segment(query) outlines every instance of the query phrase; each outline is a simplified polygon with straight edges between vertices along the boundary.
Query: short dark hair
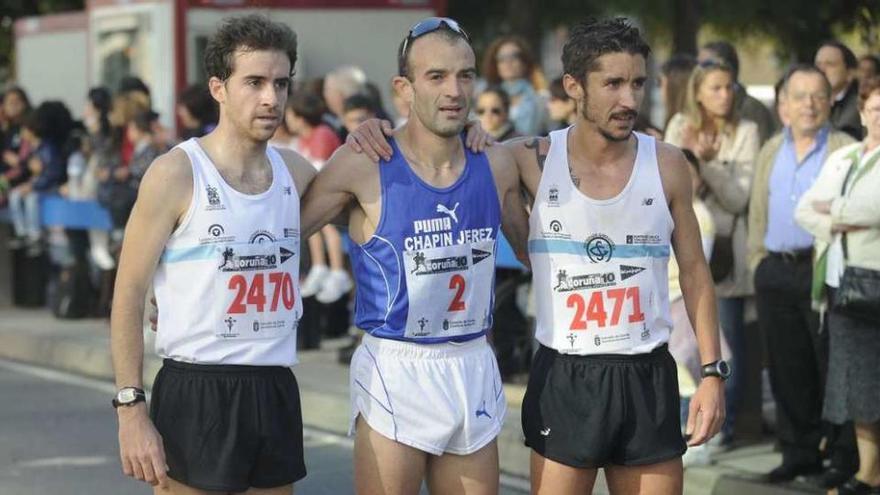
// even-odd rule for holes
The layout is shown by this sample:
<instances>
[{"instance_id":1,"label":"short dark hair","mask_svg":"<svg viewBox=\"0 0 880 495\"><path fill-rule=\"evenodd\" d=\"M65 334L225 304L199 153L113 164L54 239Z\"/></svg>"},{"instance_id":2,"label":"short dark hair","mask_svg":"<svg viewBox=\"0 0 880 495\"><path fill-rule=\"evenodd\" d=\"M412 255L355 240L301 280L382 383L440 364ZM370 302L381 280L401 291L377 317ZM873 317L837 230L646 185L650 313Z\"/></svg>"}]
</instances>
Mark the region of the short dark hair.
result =
<instances>
[{"instance_id":1,"label":"short dark hair","mask_svg":"<svg viewBox=\"0 0 880 495\"><path fill-rule=\"evenodd\" d=\"M34 110L27 115L23 122L23 126L31 131L40 138L59 146L63 146L67 141L74 124L72 116L68 108L63 102L56 100L50 100L42 103Z\"/></svg>"},{"instance_id":2,"label":"short dark hair","mask_svg":"<svg viewBox=\"0 0 880 495\"><path fill-rule=\"evenodd\" d=\"M845 64L848 69L855 69L858 65L858 61L855 55L849 47L840 41L831 39L824 42L820 45L817 51L825 47L832 47L838 49L842 54Z\"/></svg>"},{"instance_id":3,"label":"short dark hair","mask_svg":"<svg viewBox=\"0 0 880 495\"><path fill-rule=\"evenodd\" d=\"M133 125L141 132L149 134L153 134L153 129L152 124L158 119L158 114L150 109L146 111L140 111L135 114L129 123L129 124Z\"/></svg>"},{"instance_id":4,"label":"short dark hair","mask_svg":"<svg viewBox=\"0 0 880 495\"><path fill-rule=\"evenodd\" d=\"M466 36L454 30L445 23L443 23L435 30L413 39L409 39L409 32L401 41L398 47L397 53L398 69L398 74L412 80L409 64L409 55L412 50L412 46L416 40L431 35L439 35L449 42L459 39L465 40L470 47L470 43Z\"/></svg>"},{"instance_id":5,"label":"short dark hair","mask_svg":"<svg viewBox=\"0 0 880 495\"><path fill-rule=\"evenodd\" d=\"M287 25L273 21L264 15L253 14L244 16L227 18L210 39L205 50L204 66L208 77L216 77L221 80L226 80L233 72L234 55L237 50L241 49L249 51L266 50L275 50L283 52L287 55L290 61L290 76L294 75L294 68L297 58L297 40L296 35Z\"/></svg>"},{"instance_id":6,"label":"short dark hair","mask_svg":"<svg viewBox=\"0 0 880 495\"><path fill-rule=\"evenodd\" d=\"M373 98L368 95L359 93L346 98L343 103L343 112L348 112L353 110L362 109L372 113L377 113L377 106Z\"/></svg>"},{"instance_id":7,"label":"short dark hair","mask_svg":"<svg viewBox=\"0 0 880 495\"><path fill-rule=\"evenodd\" d=\"M734 46L730 42L719 40L704 44L701 48L712 52L715 56L723 61L732 69L734 80L738 80L739 66L739 61L737 52Z\"/></svg>"},{"instance_id":8,"label":"short dark hair","mask_svg":"<svg viewBox=\"0 0 880 495\"><path fill-rule=\"evenodd\" d=\"M323 100L319 97L309 92L300 92L295 94L289 99L288 108L292 111L299 117L303 118L311 127L316 127L322 123L323 116L325 112L325 108Z\"/></svg>"},{"instance_id":9,"label":"short dark hair","mask_svg":"<svg viewBox=\"0 0 880 495\"><path fill-rule=\"evenodd\" d=\"M149 98L151 95L150 89L144 81L138 77L134 76L126 76L121 79L118 86L118 93L125 93L135 91L145 93Z\"/></svg>"},{"instance_id":10,"label":"short dark hair","mask_svg":"<svg viewBox=\"0 0 880 495\"><path fill-rule=\"evenodd\" d=\"M564 72L584 84L588 73L597 70L597 61L602 55L623 52L641 55L647 59L651 51L649 46L640 34L639 30L623 17L617 17L608 19L598 20L592 19L576 24L563 48L562 59Z\"/></svg>"},{"instance_id":11,"label":"short dark hair","mask_svg":"<svg viewBox=\"0 0 880 495\"><path fill-rule=\"evenodd\" d=\"M873 65L875 74L880 74L880 56L875 55L871 54L866 54L859 58L859 62L866 60L870 61Z\"/></svg>"},{"instance_id":12,"label":"short dark hair","mask_svg":"<svg viewBox=\"0 0 880 495\"><path fill-rule=\"evenodd\" d=\"M186 108L193 117L198 120L201 126L209 124L216 124L218 120L218 105L211 95L206 84L194 84L184 89L178 97L178 103Z\"/></svg>"},{"instance_id":13,"label":"short dark hair","mask_svg":"<svg viewBox=\"0 0 880 495\"><path fill-rule=\"evenodd\" d=\"M818 68L815 65L799 63L791 66L787 69L783 77L781 86L782 90L787 92L789 83L792 76L798 73L805 73L819 76L823 81L828 95L830 96L832 91L831 85L825 74Z\"/></svg>"},{"instance_id":14,"label":"short dark hair","mask_svg":"<svg viewBox=\"0 0 880 495\"><path fill-rule=\"evenodd\" d=\"M860 111L863 111L867 100L874 94L880 92L880 77L875 76L865 80L860 83L859 92L859 103L858 107Z\"/></svg>"},{"instance_id":15,"label":"short dark hair","mask_svg":"<svg viewBox=\"0 0 880 495\"><path fill-rule=\"evenodd\" d=\"M509 113L510 109L511 100L509 94L499 85L494 85L488 87L480 93L480 97L483 94L496 94L501 101L503 106L506 113Z\"/></svg>"}]
</instances>

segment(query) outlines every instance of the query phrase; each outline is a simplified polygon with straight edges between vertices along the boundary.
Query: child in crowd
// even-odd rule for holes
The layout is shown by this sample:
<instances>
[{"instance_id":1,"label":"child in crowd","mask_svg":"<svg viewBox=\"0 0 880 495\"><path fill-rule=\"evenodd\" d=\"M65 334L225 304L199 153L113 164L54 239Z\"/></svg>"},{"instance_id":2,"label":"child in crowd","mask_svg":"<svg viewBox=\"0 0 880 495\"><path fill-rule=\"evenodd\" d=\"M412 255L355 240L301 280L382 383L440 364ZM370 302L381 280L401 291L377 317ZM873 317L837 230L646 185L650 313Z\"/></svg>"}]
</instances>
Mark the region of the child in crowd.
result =
<instances>
[{"instance_id":1,"label":"child in crowd","mask_svg":"<svg viewBox=\"0 0 880 495\"><path fill-rule=\"evenodd\" d=\"M673 326L669 346L678 368L679 389L681 398L682 427L686 421L690 399L695 392L701 377L701 365L695 335L688 316L679 281L679 267L674 256L671 256L668 268L670 309ZM708 260L712 251L715 234L715 227L711 214L701 198L705 187L699 173L699 161L689 149L682 150L690 165L692 187L694 192L693 207L699 226L704 254ZM696 447L689 447L683 458L684 467L710 464L710 454L708 445L704 444ZM721 334L722 357L730 359L729 347Z\"/></svg>"},{"instance_id":2,"label":"child in crowd","mask_svg":"<svg viewBox=\"0 0 880 495\"><path fill-rule=\"evenodd\" d=\"M352 289L353 282L345 267L345 259L340 232L332 225L327 225L318 233L308 239L311 264L311 268L301 286L301 297L315 296L318 301L325 304L335 302ZM329 126L323 123L324 105L320 98L308 92L302 92L293 95L289 100L285 115L285 121L289 130L298 137L298 151L319 170L336 149L341 145L341 141Z\"/></svg>"}]
</instances>

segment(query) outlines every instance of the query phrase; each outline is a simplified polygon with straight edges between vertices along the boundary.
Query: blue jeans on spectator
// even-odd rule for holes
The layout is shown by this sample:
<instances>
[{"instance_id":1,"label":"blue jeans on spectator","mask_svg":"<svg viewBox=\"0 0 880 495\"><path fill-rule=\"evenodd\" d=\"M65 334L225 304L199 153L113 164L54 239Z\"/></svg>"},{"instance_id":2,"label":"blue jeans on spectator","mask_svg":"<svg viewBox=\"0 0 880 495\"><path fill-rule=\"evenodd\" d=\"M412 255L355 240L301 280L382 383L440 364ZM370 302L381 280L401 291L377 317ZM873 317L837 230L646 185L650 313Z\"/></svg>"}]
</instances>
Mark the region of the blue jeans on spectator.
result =
<instances>
[{"instance_id":1,"label":"blue jeans on spectator","mask_svg":"<svg viewBox=\"0 0 880 495\"><path fill-rule=\"evenodd\" d=\"M726 382L725 386L726 412L726 419L721 431L723 441L728 441L733 438L737 408L742 392L742 385L745 373L745 355L746 349L744 315L746 298L742 297L718 298L719 322L731 350L731 375Z\"/></svg>"},{"instance_id":2,"label":"blue jeans on spectator","mask_svg":"<svg viewBox=\"0 0 880 495\"><path fill-rule=\"evenodd\" d=\"M19 237L24 237L32 241L39 240L41 231L39 203L40 197L40 192L33 191L23 194L17 189L13 189L9 194L9 210L15 233Z\"/></svg>"}]
</instances>

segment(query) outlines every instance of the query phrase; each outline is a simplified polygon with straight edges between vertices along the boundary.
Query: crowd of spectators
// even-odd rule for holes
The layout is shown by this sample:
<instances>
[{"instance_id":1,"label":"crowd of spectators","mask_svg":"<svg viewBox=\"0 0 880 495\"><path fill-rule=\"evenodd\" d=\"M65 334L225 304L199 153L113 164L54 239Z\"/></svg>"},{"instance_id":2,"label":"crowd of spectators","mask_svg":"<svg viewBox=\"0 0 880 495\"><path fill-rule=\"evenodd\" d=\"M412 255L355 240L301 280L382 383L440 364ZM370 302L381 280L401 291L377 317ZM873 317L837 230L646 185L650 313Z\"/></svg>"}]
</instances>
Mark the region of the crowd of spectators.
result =
<instances>
[{"instance_id":1,"label":"crowd of spectators","mask_svg":"<svg viewBox=\"0 0 880 495\"><path fill-rule=\"evenodd\" d=\"M872 54L858 58L845 44L831 40L816 48L814 64L792 66L778 83L772 109L748 94L739 79L739 60L734 46L722 40L702 45L697 57L675 53L657 66L663 118L657 123L641 118L638 128L683 149L691 165L697 214L716 289L725 352L731 359L733 374L727 384L727 422L714 449L733 446L749 363L764 363L776 406L775 433L783 454L783 464L768 474L768 481L780 482L805 474L820 475L819 483L843 493L868 493L865 487L880 487L880 369L876 365L878 320L855 316L837 309L836 292L852 267L880 270L880 166L880 58ZM114 89L99 87L90 90L78 123L61 101L46 101L34 106L24 88L10 87L3 93L0 111L0 207L7 207L14 234L11 246L35 257L47 251L56 265L70 262L64 254L65 228L41 223L41 199L51 196L98 203L110 214L111 228L88 227L88 262L99 271L112 271L115 265L117 244L136 197L139 182L155 157L181 140L202 136L216 126L217 108L205 85L193 85L179 94L176 115L179 129L175 137L160 125L146 84L133 76ZM540 134L575 123L578 109L559 77L548 83L527 42L513 35L496 39L484 53L481 82L473 104L474 117L497 140ZM365 120L376 117L402 122L409 114L393 94L393 115L384 110L378 88L358 66L342 66L315 80L296 82L272 145L296 149L319 169L352 130ZM302 283L302 294L328 304L346 296L353 287L344 257L344 236L331 225L307 241L311 264ZM670 280L676 335L690 333L676 280ZM697 365L686 352L678 353L684 380L699 381ZM756 320L761 339L747 339L749 320ZM705 462L709 454L696 452L686 463Z\"/></svg>"}]
</instances>

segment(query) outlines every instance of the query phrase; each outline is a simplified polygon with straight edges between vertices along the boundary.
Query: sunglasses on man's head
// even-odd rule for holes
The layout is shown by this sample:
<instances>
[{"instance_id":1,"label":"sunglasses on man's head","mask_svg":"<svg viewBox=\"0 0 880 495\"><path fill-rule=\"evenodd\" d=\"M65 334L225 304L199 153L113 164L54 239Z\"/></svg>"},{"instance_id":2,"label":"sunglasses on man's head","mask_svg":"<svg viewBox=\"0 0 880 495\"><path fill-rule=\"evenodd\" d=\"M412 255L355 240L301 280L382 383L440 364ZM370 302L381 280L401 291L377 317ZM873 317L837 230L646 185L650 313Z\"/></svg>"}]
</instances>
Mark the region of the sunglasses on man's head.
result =
<instances>
[{"instance_id":1,"label":"sunglasses on man's head","mask_svg":"<svg viewBox=\"0 0 880 495\"><path fill-rule=\"evenodd\" d=\"M418 22L410 28L401 48L401 54L406 57L408 48L412 41L420 37L444 28L448 29L460 35L470 44L470 37L460 26L455 20L445 17L429 17Z\"/></svg>"}]
</instances>

